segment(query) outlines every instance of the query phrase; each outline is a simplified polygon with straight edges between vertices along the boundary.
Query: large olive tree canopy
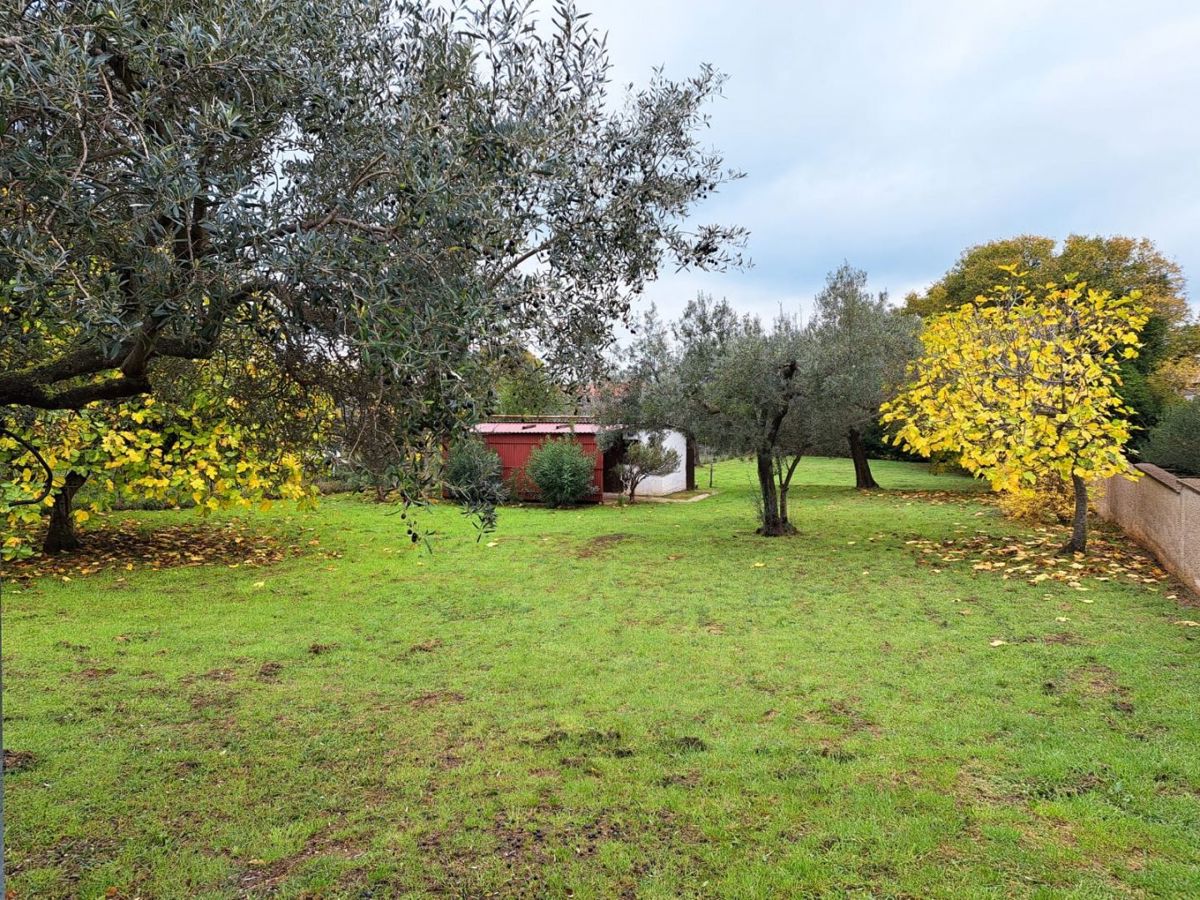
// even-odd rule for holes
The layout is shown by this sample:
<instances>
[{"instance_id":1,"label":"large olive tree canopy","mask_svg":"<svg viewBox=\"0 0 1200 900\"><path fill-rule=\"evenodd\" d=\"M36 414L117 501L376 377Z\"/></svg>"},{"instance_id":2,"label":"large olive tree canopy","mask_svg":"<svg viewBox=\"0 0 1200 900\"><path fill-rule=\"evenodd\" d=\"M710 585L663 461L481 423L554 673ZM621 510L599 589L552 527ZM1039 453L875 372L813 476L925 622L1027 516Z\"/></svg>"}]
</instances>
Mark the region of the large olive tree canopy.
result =
<instances>
[{"instance_id":1,"label":"large olive tree canopy","mask_svg":"<svg viewBox=\"0 0 1200 900\"><path fill-rule=\"evenodd\" d=\"M515 338L536 343L552 361L583 367L662 264L715 269L739 262L740 228L685 226L696 203L736 174L696 138L723 78L706 66L692 79L674 82L659 74L622 100L610 95L605 40L566 2L539 25L525 2L434 3L391 0L30 0L6 5L0 37L0 309L0 406L64 410L153 391L156 357L211 358L235 332L307 361L309 372L335 359L353 384L367 378L411 429L431 429L460 419L471 402L464 370L483 345ZM34 318L54 340L27 341L17 323Z\"/></svg>"}]
</instances>

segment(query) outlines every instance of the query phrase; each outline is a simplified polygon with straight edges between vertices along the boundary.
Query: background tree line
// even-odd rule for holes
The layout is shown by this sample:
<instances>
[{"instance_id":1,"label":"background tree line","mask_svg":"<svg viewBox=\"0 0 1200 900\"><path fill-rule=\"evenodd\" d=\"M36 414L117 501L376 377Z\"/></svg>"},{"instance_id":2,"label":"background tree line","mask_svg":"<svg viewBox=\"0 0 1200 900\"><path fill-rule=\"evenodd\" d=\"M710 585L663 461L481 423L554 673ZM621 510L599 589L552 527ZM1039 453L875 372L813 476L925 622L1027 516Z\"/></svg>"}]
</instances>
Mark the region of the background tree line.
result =
<instances>
[{"instance_id":1,"label":"background tree line","mask_svg":"<svg viewBox=\"0 0 1200 900\"><path fill-rule=\"evenodd\" d=\"M1071 236L1059 249L1052 239L1024 237L969 248L947 274L923 294L910 294L901 308L890 307L886 295L868 292L865 273L845 264L829 275L807 323L782 313L769 326L703 294L689 303L679 320L664 325L651 310L624 356L604 410L607 420L634 428L672 427L721 452L754 457L760 490L760 533L773 536L792 532L787 495L800 459L806 453L851 456L858 489L877 487L868 462L867 435L882 436L889 444L920 457L946 456L1016 499L1009 507L1062 512L1073 525L1069 550L1086 548L1087 486L1096 479L1129 472L1127 453L1177 468L1200 467L1186 452L1191 445L1200 458L1200 416L1188 393L1200 385L1200 326L1189 317L1183 274L1146 239Z\"/></svg>"},{"instance_id":2,"label":"background tree line","mask_svg":"<svg viewBox=\"0 0 1200 900\"><path fill-rule=\"evenodd\" d=\"M633 430L676 429L717 452L754 457L759 487L759 533L771 536L792 533L787 496L801 457L811 452L853 456L858 488L875 488L862 435L916 353L919 321L889 306L886 295L868 292L865 273L846 264L830 274L807 324L785 313L766 325L756 317L737 314L728 302L699 294L676 322L663 323L651 309L624 355L601 412L604 421Z\"/></svg>"}]
</instances>

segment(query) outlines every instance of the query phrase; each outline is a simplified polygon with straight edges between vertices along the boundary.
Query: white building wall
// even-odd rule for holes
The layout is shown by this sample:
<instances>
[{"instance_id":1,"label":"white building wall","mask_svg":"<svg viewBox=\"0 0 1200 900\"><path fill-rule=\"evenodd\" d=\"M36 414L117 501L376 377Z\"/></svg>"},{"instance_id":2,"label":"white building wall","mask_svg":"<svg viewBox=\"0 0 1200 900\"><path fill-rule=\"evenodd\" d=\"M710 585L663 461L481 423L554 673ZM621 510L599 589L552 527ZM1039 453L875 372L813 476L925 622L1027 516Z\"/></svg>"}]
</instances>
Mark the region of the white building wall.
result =
<instances>
[{"instance_id":1,"label":"white building wall","mask_svg":"<svg viewBox=\"0 0 1200 900\"><path fill-rule=\"evenodd\" d=\"M684 435L676 431L664 431L663 436L663 444L665 448L675 450L679 457L679 467L669 475L648 477L637 487L638 496L662 496L686 490L686 475L687 443ZM637 436L640 441L650 440L650 432L640 432Z\"/></svg>"}]
</instances>

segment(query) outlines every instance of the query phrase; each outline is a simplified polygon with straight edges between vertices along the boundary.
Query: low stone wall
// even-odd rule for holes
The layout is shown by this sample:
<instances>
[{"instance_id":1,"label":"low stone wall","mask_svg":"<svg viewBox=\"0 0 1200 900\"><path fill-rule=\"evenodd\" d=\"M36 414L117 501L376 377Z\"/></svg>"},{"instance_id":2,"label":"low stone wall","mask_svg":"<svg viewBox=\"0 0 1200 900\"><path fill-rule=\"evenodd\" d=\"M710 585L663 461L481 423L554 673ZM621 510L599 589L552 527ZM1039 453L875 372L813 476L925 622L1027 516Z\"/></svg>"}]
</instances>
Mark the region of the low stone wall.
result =
<instances>
[{"instance_id":1,"label":"low stone wall","mask_svg":"<svg viewBox=\"0 0 1200 900\"><path fill-rule=\"evenodd\" d=\"M1200 594L1200 478L1181 479L1153 465L1142 464L1137 467L1144 475L1135 482L1117 476L1108 480L1097 506L1103 517L1118 524L1124 531L1152 552L1163 566Z\"/></svg>"}]
</instances>

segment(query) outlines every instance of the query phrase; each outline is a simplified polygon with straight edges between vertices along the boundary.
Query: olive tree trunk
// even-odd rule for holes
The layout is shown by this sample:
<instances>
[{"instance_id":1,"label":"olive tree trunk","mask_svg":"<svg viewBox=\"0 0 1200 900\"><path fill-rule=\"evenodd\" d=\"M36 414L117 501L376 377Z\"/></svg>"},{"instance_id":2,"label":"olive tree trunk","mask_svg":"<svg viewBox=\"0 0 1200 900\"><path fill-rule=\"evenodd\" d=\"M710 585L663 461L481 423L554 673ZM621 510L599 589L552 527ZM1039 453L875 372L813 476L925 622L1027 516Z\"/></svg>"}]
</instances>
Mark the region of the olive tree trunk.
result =
<instances>
[{"instance_id":1,"label":"olive tree trunk","mask_svg":"<svg viewBox=\"0 0 1200 900\"><path fill-rule=\"evenodd\" d=\"M43 545L43 553L54 553L73 550L80 548L80 542L75 530L73 511L73 499L88 477L72 471L66 477L63 485L55 496L50 515L47 533Z\"/></svg>"},{"instance_id":2,"label":"olive tree trunk","mask_svg":"<svg viewBox=\"0 0 1200 900\"><path fill-rule=\"evenodd\" d=\"M771 451L759 451L756 458L761 497L761 523L758 533L764 536L781 536L794 533L794 529L788 521L786 506L786 481L781 489L776 477L776 461Z\"/></svg>"},{"instance_id":3,"label":"olive tree trunk","mask_svg":"<svg viewBox=\"0 0 1200 900\"><path fill-rule=\"evenodd\" d=\"M779 513L779 499L776 483L773 458L770 452L760 452L756 455L757 471L761 495L761 523L758 532L765 536L778 536L785 533L785 527Z\"/></svg>"},{"instance_id":4,"label":"olive tree trunk","mask_svg":"<svg viewBox=\"0 0 1200 900\"><path fill-rule=\"evenodd\" d=\"M858 429L850 427L847 435L855 471L856 488L860 490L871 490L879 487L872 474L861 434Z\"/></svg>"},{"instance_id":5,"label":"olive tree trunk","mask_svg":"<svg viewBox=\"0 0 1200 900\"><path fill-rule=\"evenodd\" d=\"M640 478L631 478L628 485L628 503L632 506L635 502L635 496L637 488L641 480Z\"/></svg>"}]
</instances>

